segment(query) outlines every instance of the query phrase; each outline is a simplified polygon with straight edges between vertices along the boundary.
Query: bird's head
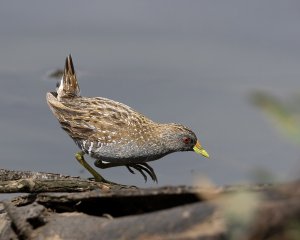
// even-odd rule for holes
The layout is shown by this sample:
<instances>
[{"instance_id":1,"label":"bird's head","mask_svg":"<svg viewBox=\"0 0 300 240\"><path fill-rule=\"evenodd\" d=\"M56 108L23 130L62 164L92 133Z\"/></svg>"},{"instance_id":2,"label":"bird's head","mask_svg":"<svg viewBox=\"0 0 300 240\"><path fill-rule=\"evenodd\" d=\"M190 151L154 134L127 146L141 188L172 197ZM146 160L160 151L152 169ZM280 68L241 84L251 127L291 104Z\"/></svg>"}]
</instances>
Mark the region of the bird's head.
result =
<instances>
[{"instance_id":1,"label":"bird's head","mask_svg":"<svg viewBox=\"0 0 300 240\"><path fill-rule=\"evenodd\" d=\"M209 154L207 152L201 145L194 132L184 126L179 124L172 123L170 124L164 124L163 131L161 132L163 140L165 145L171 152L184 151L193 151L205 157L209 158Z\"/></svg>"}]
</instances>

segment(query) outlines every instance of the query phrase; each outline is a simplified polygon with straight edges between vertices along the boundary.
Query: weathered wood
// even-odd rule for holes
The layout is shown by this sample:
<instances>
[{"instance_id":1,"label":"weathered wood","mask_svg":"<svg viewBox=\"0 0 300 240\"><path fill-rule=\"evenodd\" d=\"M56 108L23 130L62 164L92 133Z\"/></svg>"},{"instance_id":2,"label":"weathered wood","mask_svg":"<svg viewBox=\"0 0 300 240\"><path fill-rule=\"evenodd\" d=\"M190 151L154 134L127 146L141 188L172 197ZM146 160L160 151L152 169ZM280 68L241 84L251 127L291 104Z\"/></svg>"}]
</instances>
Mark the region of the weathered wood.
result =
<instances>
[{"instance_id":1,"label":"weathered wood","mask_svg":"<svg viewBox=\"0 0 300 240\"><path fill-rule=\"evenodd\" d=\"M27 193L48 192L54 192L65 191L70 192L83 191L92 190L100 187L101 186L94 183L90 183L85 181L78 180L77 179L75 183L74 180L43 180L23 179L12 181L0 181L0 193L14 193L23 192Z\"/></svg>"},{"instance_id":2,"label":"weathered wood","mask_svg":"<svg viewBox=\"0 0 300 240\"><path fill-rule=\"evenodd\" d=\"M67 176L61 174L51 173L40 172L28 171L18 171L14 170L0 169L0 181L10 181L24 179L31 179L29 178L37 179L42 180L40 179L53 180L73 179L80 179L79 177L75 177Z\"/></svg>"},{"instance_id":3,"label":"weathered wood","mask_svg":"<svg viewBox=\"0 0 300 240\"><path fill-rule=\"evenodd\" d=\"M9 239L13 240L18 239L18 237L14 230L13 230L12 226L12 222L10 218L7 213L7 212L4 208L3 202L2 204L0 201L0 239Z\"/></svg>"},{"instance_id":4,"label":"weathered wood","mask_svg":"<svg viewBox=\"0 0 300 240\"><path fill-rule=\"evenodd\" d=\"M154 239L222 239L257 240L266 239L295 240L300 239L300 181L287 184L273 184L201 188L202 187L165 187L153 189L103 189L99 188L91 191L67 193L44 192L20 196L0 204L0 239L23 239L28 240L35 239Z\"/></svg>"},{"instance_id":5,"label":"weathered wood","mask_svg":"<svg viewBox=\"0 0 300 240\"><path fill-rule=\"evenodd\" d=\"M247 239L251 240L262 239L282 240L287 239L296 240L300 239L300 180L296 181L297 182L282 185L278 185L273 191L269 193L267 201L262 201L257 209L258 213L255 219L249 226Z\"/></svg>"},{"instance_id":6,"label":"weathered wood","mask_svg":"<svg viewBox=\"0 0 300 240\"><path fill-rule=\"evenodd\" d=\"M98 189L105 190L113 189L126 188L126 186L121 186L105 183L100 183L93 181L82 179L78 177L67 176L59 174L47 173L41 172L19 171L0 169L0 193L28 193L51 192L79 192ZM130 186L127 187L130 188Z\"/></svg>"},{"instance_id":7,"label":"weathered wood","mask_svg":"<svg viewBox=\"0 0 300 240\"><path fill-rule=\"evenodd\" d=\"M195 203L184 206L146 214L122 217L113 219L102 217L90 217L84 214L60 214L55 217L55 221L49 221L49 226L45 225L39 229L36 235L40 240L49 236L49 229L54 230L55 233L64 239L215 239L219 239L224 236L226 230L223 219L218 213L215 206L208 204ZM80 225L80 228L73 227ZM51 235L52 238L55 234Z\"/></svg>"}]
</instances>

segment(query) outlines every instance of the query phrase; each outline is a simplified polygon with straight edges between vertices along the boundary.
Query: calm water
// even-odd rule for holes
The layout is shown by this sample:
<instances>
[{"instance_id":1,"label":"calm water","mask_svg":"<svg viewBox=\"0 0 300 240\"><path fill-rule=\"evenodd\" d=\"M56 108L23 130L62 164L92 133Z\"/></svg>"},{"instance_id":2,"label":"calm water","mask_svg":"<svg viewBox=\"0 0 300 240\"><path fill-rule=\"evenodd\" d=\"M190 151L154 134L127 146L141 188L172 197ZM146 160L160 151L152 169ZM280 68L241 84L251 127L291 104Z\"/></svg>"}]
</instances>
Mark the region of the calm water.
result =
<instances>
[{"instance_id":1,"label":"calm water","mask_svg":"<svg viewBox=\"0 0 300 240\"><path fill-rule=\"evenodd\" d=\"M276 131L265 116L249 103L248 96L253 89L263 89L280 96L286 96L300 90L300 28L300 3L285 1L218 2L206 1L129 1L84 3L80 1L72 1L72 6L68 2L52 1L45 4L34 1L17 3L7 2L0 7L0 114L0 134L1 168L53 172L86 177L90 175L74 160L74 153L78 150L74 143L60 128L45 101L45 92L54 90L56 81L46 77L48 72L62 67L67 54L72 53L83 95L108 97L129 105L156 121L182 123L194 130L211 156L212 161L204 159L193 153L175 153L151 163L156 171L160 185L193 184L198 177L207 177L218 185L251 180L255 169L262 168L272 172L277 180L284 180L296 177L299 170L300 150ZM140 174L132 175L123 166L118 168L100 171L110 180L141 186L157 186L149 181L146 185Z\"/></svg>"}]
</instances>

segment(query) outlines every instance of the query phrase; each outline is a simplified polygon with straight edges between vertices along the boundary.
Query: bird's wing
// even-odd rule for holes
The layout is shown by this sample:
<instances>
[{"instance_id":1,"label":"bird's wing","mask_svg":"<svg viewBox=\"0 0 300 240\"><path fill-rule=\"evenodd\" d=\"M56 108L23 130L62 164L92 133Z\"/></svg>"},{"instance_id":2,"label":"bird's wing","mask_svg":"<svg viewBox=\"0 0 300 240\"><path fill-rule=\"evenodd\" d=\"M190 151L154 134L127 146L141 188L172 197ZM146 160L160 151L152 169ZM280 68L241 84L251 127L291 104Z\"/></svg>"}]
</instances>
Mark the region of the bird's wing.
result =
<instances>
[{"instance_id":1,"label":"bird's wing","mask_svg":"<svg viewBox=\"0 0 300 240\"><path fill-rule=\"evenodd\" d=\"M73 138L85 139L86 137L90 135L95 131L94 127L87 122L85 117L88 113L88 109L74 107L70 102L64 102L58 101L54 93L47 93L47 102L50 108L60 123L62 128Z\"/></svg>"},{"instance_id":2,"label":"bird's wing","mask_svg":"<svg viewBox=\"0 0 300 240\"><path fill-rule=\"evenodd\" d=\"M132 127L133 126L141 127L145 121L150 121L140 114L136 112L126 105L104 98L82 98L84 97L74 98L69 101L67 100L63 102L58 101L54 95L48 92L47 97L48 103L55 116L56 116L62 127L72 138L79 139L87 139L91 141L99 141L109 143L123 138L133 134L140 130Z\"/></svg>"}]
</instances>

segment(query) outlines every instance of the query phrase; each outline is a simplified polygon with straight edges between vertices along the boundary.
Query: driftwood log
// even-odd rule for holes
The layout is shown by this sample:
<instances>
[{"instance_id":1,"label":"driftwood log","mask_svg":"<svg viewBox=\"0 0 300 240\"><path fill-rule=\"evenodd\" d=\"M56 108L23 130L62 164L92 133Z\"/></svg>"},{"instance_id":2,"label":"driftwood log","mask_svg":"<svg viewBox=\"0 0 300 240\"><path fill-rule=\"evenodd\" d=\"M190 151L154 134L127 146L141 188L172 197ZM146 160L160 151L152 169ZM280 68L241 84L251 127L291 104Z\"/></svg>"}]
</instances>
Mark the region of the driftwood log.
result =
<instances>
[{"instance_id":1,"label":"driftwood log","mask_svg":"<svg viewBox=\"0 0 300 240\"><path fill-rule=\"evenodd\" d=\"M88 180L56 174L0 170L0 189L1 193L22 192L30 193L0 202L0 239L127 239L236 239L240 240L247 239L255 240L266 239L287 239L296 240L300 239L300 180L292 183L218 187L188 187L184 186L147 189L139 189L125 186L120 187L97 183Z\"/></svg>"}]
</instances>

